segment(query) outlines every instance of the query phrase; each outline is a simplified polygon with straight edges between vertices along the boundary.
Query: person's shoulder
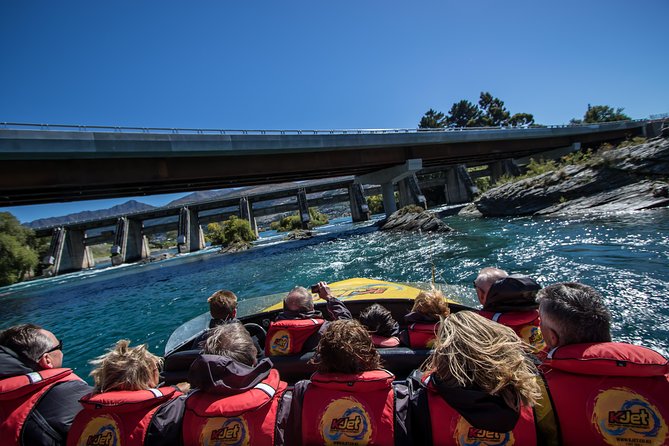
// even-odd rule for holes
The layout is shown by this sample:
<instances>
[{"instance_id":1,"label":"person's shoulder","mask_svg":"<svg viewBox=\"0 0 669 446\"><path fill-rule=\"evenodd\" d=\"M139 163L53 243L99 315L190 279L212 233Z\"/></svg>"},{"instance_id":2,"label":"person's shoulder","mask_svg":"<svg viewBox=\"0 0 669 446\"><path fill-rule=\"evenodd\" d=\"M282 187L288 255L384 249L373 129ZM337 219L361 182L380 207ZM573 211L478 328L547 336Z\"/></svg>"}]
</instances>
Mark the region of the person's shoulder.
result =
<instances>
[{"instance_id":1,"label":"person's shoulder","mask_svg":"<svg viewBox=\"0 0 669 446\"><path fill-rule=\"evenodd\" d=\"M73 380L71 381L67 381L54 385L52 389L48 393L52 398L75 399L78 401L81 397L93 391L93 388L83 380Z\"/></svg>"}]
</instances>

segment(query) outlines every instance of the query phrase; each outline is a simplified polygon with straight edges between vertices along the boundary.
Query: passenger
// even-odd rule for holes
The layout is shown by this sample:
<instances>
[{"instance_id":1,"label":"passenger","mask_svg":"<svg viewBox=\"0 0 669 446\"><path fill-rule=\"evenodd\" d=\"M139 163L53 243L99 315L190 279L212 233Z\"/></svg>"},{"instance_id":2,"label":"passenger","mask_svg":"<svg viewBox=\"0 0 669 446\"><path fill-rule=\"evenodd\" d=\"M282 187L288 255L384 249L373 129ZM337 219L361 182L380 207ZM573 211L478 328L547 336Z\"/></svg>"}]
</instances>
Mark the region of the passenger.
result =
<instances>
[{"instance_id":1,"label":"passenger","mask_svg":"<svg viewBox=\"0 0 669 446\"><path fill-rule=\"evenodd\" d=\"M474 283L479 300L484 308L478 313L487 318L512 328L523 341L532 346L534 354L541 358L545 357L547 349L539 327L540 320L536 298L536 294L542 287L531 278L520 275L508 275L505 271L495 268L483 268Z\"/></svg>"},{"instance_id":2,"label":"passenger","mask_svg":"<svg viewBox=\"0 0 669 446\"><path fill-rule=\"evenodd\" d=\"M67 440L68 446L76 446L124 444L151 445L176 444L179 440L179 435L183 404L178 401L182 393L175 387L159 387L159 370L162 360L148 351L146 344L129 348L129 340L119 340L114 347L91 362L94 367L91 373L95 383L93 392L80 400L84 408L75 418Z\"/></svg>"},{"instance_id":3,"label":"passenger","mask_svg":"<svg viewBox=\"0 0 669 446\"><path fill-rule=\"evenodd\" d=\"M270 356L298 354L302 352L312 351L316 348L321 335L329 323L323 319L321 312L314 310L313 295L306 289L302 287L294 287L283 300L283 311L277 316L276 321L270 324L266 338L265 355ZM327 302L327 308L332 320L351 319L352 315L343 303L333 296L326 282L318 282L318 295Z\"/></svg>"},{"instance_id":4,"label":"passenger","mask_svg":"<svg viewBox=\"0 0 669 446\"><path fill-rule=\"evenodd\" d=\"M669 398L669 362L660 354L650 349L625 343L611 342L610 326L611 316L600 294L591 287L577 283L558 283L545 288L538 293L541 326L546 342L551 349L547 358L541 368L550 392L563 444L590 444L594 445L617 444L668 444Z\"/></svg>"},{"instance_id":5,"label":"passenger","mask_svg":"<svg viewBox=\"0 0 669 446\"><path fill-rule=\"evenodd\" d=\"M436 335L440 320L450 314L450 309L441 290L433 289L429 291L422 291L416 298L412 310L404 318L404 322L408 325L407 329L400 332L400 342L414 349L421 349L432 348Z\"/></svg>"},{"instance_id":6,"label":"passenger","mask_svg":"<svg viewBox=\"0 0 669 446\"><path fill-rule=\"evenodd\" d=\"M293 392L285 444L297 445L328 444L352 444L401 445L409 443L406 422L408 407L408 393L405 385L393 384L394 375L381 367L380 357L366 329L357 320L341 320L330 323L321 338L313 362L318 369L309 380L298 381Z\"/></svg>"},{"instance_id":7,"label":"passenger","mask_svg":"<svg viewBox=\"0 0 669 446\"><path fill-rule=\"evenodd\" d=\"M239 319L236 318L237 314L237 305L238 299L235 293L228 290L222 289L211 295L207 300L209 306L211 318L209 325L209 329L196 338L191 345L193 349L202 349L211 329L222 324L233 323L240 323ZM256 333L250 335L260 358L264 357L263 350L261 347L261 341ZM264 337L262 340L264 345Z\"/></svg>"},{"instance_id":8,"label":"passenger","mask_svg":"<svg viewBox=\"0 0 669 446\"><path fill-rule=\"evenodd\" d=\"M399 336L399 325L392 316L391 312L380 304L373 304L362 311L358 317L359 322L367 329L370 334L375 347L385 348L396 347L400 344Z\"/></svg>"},{"instance_id":9,"label":"passenger","mask_svg":"<svg viewBox=\"0 0 669 446\"><path fill-rule=\"evenodd\" d=\"M20 324L0 332L0 437L2 445L65 445L66 437L75 416L82 408L78 400L92 389L68 368L63 368L63 343L52 333L34 324Z\"/></svg>"},{"instance_id":10,"label":"passenger","mask_svg":"<svg viewBox=\"0 0 669 446\"><path fill-rule=\"evenodd\" d=\"M492 322L470 311L460 311L449 316L441 323L433 352L428 360L423 373L417 371L408 379L412 390L411 427L415 444L453 445L458 444L474 444L494 440L494 444L534 445L538 441L532 408L540 398L540 389L537 383L536 369L530 359L523 352L523 343L510 328Z\"/></svg>"},{"instance_id":11,"label":"passenger","mask_svg":"<svg viewBox=\"0 0 669 446\"><path fill-rule=\"evenodd\" d=\"M219 290L210 296L207 301L209 306L211 317L209 328L213 328L219 325L231 322L239 322L236 318L237 312L237 296L232 291L226 290Z\"/></svg>"},{"instance_id":12,"label":"passenger","mask_svg":"<svg viewBox=\"0 0 669 446\"><path fill-rule=\"evenodd\" d=\"M279 404L288 384L280 380L278 371L272 367L272 362L268 359L257 362L255 348L248 333L241 324L224 324L214 329L205 344L203 354L194 361L189 370L189 381L198 391L191 393L186 401L183 429L184 445L216 444L263 445L281 444L283 431L278 428L279 438L275 434L277 416L282 413L281 418L285 420L288 410Z\"/></svg>"}]
</instances>

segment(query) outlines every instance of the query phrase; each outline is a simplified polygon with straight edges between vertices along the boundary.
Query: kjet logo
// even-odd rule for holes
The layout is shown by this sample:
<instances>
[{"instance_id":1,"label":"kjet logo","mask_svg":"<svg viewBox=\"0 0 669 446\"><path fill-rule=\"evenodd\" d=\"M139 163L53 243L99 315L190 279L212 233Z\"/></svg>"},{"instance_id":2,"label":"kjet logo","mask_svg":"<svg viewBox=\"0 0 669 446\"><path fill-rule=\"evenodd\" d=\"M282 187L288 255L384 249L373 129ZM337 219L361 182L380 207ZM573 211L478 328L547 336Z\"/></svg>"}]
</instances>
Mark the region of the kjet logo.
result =
<instances>
[{"instance_id":1,"label":"kjet logo","mask_svg":"<svg viewBox=\"0 0 669 446\"><path fill-rule=\"evenodd\" d=\"M542 351L546 346L540 328L536 326L525 326L521 331L521 338L527 343L533 347L537 351Z\"/></svg>"},{"instance_id":2,"label":"kjet logo","mask_svg":"<svg viewBox=\"0 0 669 446\"><path fill-rule=\"evenodd\" d=\"M120 446L120 437L121 437L118 425L112 416L100 416L89 421L82 433L77 444L79 446Z\"/></svg>"},{"instance_id":3,"label":"kjet logo","mask_svg":"<svg viewBox=\"0 0 669 446\"><path fill-rule=\"evenodd\" d=\"M327 445L365 445L369 443L372 436L372 429L370 417L361 403L352 397L346 397L331 402L324 411L319 424L319 431L321 432L323 443Z\"/></svg>"},{"instance_id":4,"label":"kjet logo","mask_svg":"<svg viewBox=\"0 0 669 446\"><path fill-rule=\"evenodd\" d=\"M291 345L290 340L290 333L286 330L278 330L272 337L270 341L270 350L273 355L284 355L289 353Z\"/></svg>"},{"instance_id":5,"label":"kjet logo","mask_svg":"<svg viewBox=\"0 0 669 446\"><path fill-rule=\"evenodd\" d=\"M510 432L495 432L477 428L468 423L463 417L460 417L455 429L454 436L455 442L460 446L512 446L515 442L514 435Z\"/></svg>"},{"instance_id":6,"label":"kjet logo","mask_svg":"<svg viewBox=\"0 0 669 446\"><path fill-rule=\"evenodd\" d=\"M205 446L248 446L251 441L251 436L248 426L244 417L233 417L229 418L221 417L216 417L208 420L204 427L200 436L200 445Z\"/></svg>"},{"instance_id":7,"label":"kjet logo","mask_svg":"<svg viewBox=\"0 0 669 446\"><path fill-rule=\"evenodd\" d=\"M643 396L627 388L617 387L600 392L596 397L591 421L608 445L663 445L667 436L667 426L659 410Z\"/></svg>"}]
</instances>

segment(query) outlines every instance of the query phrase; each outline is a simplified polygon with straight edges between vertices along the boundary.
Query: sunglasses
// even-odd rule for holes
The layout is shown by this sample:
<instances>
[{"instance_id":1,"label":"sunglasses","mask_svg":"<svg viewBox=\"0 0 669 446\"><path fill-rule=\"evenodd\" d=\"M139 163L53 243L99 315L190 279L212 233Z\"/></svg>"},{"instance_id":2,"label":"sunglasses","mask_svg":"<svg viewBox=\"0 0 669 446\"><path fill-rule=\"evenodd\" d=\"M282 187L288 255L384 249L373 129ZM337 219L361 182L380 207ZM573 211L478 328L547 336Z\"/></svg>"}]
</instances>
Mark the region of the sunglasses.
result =
<instances>
[{"instance_id":1,"label":"sunglasses","mask_svg":"<svg viewBox=\"0 0 669 446\"><path fill-rule=\"evenodd\" d=\"M56 340L58 340L58 344L50 349L44 352L42 355L43 356L46 354L59 350L63 351L62 350L63 345L63 341L59 339Z\"/></svg>"}]
</instances>

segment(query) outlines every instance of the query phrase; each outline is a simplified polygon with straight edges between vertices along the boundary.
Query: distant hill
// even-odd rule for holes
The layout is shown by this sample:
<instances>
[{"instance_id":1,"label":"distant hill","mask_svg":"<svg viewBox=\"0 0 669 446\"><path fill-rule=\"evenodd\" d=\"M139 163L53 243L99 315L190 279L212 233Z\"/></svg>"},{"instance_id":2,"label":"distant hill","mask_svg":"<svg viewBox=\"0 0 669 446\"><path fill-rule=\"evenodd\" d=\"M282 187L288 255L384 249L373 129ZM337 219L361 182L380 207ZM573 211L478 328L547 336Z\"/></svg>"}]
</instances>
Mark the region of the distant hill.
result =
<instances>
[{"instance_id":1,"label":"distant hill","mask_svg":"<svg viewBox=\"0 0 669 446\"><path fill-rule=\"evenodd\" d=\"M183 205L191 203L211 200L224 197L240 190L240 189L229 188L227 189L217 190L201 191L195 192L170 202L165 206L170 206Z\"/></svg>"},{"instance_id":2,"label":"distant hill","mask_svg":"<svg viewBox=\"0 0 669 446\"><path fill-rule=\"evenodd\" d=\"M135 200L131 200L122 204L111 207L111 208L93 211L85 211L62 216L39 219L25 224L27 227L34 228L72 223L79 221L97 219L137 212L155 209L155 207Z\"/></svg>"}]
</instances>

